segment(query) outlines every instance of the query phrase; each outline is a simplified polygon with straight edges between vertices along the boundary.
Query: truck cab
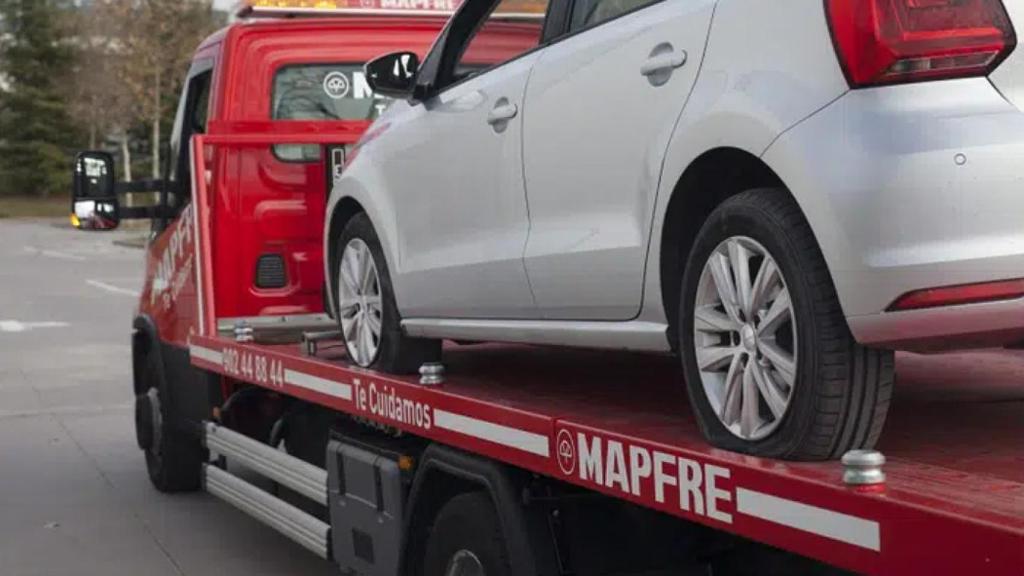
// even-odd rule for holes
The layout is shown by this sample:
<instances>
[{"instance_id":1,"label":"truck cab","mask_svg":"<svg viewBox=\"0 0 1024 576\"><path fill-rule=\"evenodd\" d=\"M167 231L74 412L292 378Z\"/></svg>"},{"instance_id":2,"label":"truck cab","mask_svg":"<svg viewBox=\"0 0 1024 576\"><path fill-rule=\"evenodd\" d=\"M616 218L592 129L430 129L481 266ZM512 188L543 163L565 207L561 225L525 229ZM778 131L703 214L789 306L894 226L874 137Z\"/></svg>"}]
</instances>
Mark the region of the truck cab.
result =
<instances>
[{"instance_id":1,"label":"truck cab","mask_svg":"<svg viewBox=\"0 0 1024 576\"><path fill-rule=\"evenodd\" d=\"M240 19L206 39L195 50L182 88L161 181L116 183L113 156L103 151L83 152L76 160L71 222L82 230L106 230L118 227L123 219L149 219L152 228L146 248L145 281L135 314L133 344L134 386L139 403L137 417L148 423L165 410L174 420L199 421L210 414L205 387L195 385L195 374L189 363L189 337L202 332L199 321L204 307L196 239L197 220L193 192L198 177L206 180L210 212L217 214L208 261L217 272L212 280L215 297L205 306L217 308L219 323L228 329L236 324L269 325L284 323L315 326L331 322L324 313L322 233L332 171L342 170L347 153L389 102L373 93L366 81L362 64L381 54L403 49L424 55L444 25L451 9L411 10L365 7L355 10L264 7L258 2L241 7ZM262 143L192 150L193 137L296 133L330 133L332 147L272 139ZM151 477L160 489L188 488L171 481L146 450ZM142 208L120 203L124 194L157 191L157 204ZM193 174L194 154L206 154L205 174ZM139 446L149 447L153 439L142 433Z\"/></svg>"},{"instance_id":2,"label":"truck cab","mask_svg":"<svg viewBox=\"0 0 1024 576\"><path fill-rule=\"evenodd\" d=\"M328 163L340 168L348 149L388 103L371 93L361 65L376 55L398 47L425 52L443 24L443 18L380 16L327 18L259 19L235 24L209 37L196 51L183 88L171 140L170 170L162 194L166 212L153 219L153 238L148 247L146 281L139 309L155 322L161 341L185 346L196 319L192 258L190 149L187 144L195 133L248 131L257 125L273 131L295 121L323 121L325 129L339 130L339 146L328 160L318 145L282 144L215 151L207 164L217 177L211 184L218 217L213 241L222 248L212 255L217 270L216 303L220 318L290 317L321 314L324 310L321 236L328 189Z\"/></svg>"}]
</instances>

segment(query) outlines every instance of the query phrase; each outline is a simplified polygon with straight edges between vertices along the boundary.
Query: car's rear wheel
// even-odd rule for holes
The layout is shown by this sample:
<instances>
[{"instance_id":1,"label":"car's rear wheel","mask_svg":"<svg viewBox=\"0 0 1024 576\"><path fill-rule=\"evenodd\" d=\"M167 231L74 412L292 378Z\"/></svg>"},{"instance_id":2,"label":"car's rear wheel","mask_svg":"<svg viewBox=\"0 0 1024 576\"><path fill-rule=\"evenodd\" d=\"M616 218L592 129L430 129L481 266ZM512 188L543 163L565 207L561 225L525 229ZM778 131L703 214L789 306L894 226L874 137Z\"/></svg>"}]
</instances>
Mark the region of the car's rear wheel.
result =
<instances>
[{"instance_id":1,"label":"car's rear wheel","mask_svg":"<svg viewBox=\"0 0 1024 576\"><path fill-rule=\"evenodd\" d=\"M679 335L688 390L702 429L710 441L724 448L766 456L806 460L837 458L849 449L873 447L882 429L889 402L893 380L893 353L859 346L849 331L824 260L810 228L797 205L784 190L768 189L745 192L726 201L711 215L699 233L686 265L680 310Z\"/></svg>"},{"instance_id":2,"label":"car's rear wheel","mask_svg":"<svg viewBox=\"0 0 1024 576\"><path fill-rule=\"evenodd\" d=\"M336 308L335 312L350 361L359 366L397 374L414 373L424 363L438 360L440 356L440 345L439 341L407 337L403 332L389 272L378 237L368 217L364 214L358 214L347 223L339 239L334 270L336 274Z\"/></svg>"}]
</instances>

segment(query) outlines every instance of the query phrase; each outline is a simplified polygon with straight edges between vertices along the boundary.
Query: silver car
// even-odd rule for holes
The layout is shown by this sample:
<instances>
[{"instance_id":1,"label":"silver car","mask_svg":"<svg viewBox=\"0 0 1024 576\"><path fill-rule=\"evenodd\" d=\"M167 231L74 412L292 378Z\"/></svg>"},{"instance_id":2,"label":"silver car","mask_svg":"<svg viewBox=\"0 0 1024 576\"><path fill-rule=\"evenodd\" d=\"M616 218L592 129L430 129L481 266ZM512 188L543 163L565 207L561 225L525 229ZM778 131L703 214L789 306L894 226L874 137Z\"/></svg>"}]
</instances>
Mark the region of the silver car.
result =
<instances>
[{"instance_id":1,"label":"silver car","mask_svg":"<svg viewBox=\"0 0 1024 576\"><path fill-rule=\"evenodd\" d=\"M353 363L403 373L440 356L439 340L497 341L677 353L700 426L711 441L728 449L791 459L828 459L876 443L893 388L893 350L933 350L1024 343L1024 55L1017 49L1013 22L1024 22L1024 0L469 0L457 11L429 54L400 53L383 56L366 66L372 88L397 100L367 133L333 187L325 238L330 294Z\"/></svg>"}]
</instances>

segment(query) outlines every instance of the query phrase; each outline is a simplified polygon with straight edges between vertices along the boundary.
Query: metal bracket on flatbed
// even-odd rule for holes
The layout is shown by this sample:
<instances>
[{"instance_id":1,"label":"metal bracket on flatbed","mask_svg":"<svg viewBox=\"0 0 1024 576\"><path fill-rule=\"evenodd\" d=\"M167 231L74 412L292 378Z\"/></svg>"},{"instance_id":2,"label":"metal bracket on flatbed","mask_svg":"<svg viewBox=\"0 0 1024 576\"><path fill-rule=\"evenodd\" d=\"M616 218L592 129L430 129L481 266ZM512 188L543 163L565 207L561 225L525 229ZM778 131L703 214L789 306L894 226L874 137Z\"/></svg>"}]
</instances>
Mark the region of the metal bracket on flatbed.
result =
<instances>
[{"instance_id":1,"label":"metal bracket on flatbed","mask_svg":"<svg viewBox=\"0 0 1024 576\"><path fill-rule=\"evenodd\" d=\"M339 341L342 337L340 330L327 330L325 331L319 331L303 332L301 339L302 346L304 351L307 356L313 357L317 355L319 350L319 343L327 341Z\"/></svg>"}]
</instances>

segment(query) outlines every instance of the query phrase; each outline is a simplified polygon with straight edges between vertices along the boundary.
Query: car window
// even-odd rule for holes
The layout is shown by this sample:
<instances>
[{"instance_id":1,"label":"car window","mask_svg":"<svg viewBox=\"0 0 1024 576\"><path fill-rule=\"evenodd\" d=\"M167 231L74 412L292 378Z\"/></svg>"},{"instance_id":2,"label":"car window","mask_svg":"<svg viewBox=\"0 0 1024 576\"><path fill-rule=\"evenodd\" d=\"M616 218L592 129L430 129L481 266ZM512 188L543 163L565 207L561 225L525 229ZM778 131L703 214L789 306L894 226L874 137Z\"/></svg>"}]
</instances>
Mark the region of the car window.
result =
<instances>
[{"instance_id":1,"label":"car window","mask_svg":"<svg viewBox=\"0 0 1024 576\"><path fill-rule=\"evenodd\" d=\"M361 64L316 64L289 66L281 69L275 74L272 94L271 119L278 120L374 120L390 103L389 99L375 95L369 87ZM319 162L321 153L319 145L276 145L273 150L279 159L292 162Z\"/></svg>"},{"instance_id":2,"label":"car window","mask_svg":"<svg viewBox=\"0 0 1024 576\"><path fill-rule=\"evenodd\" d=\"M574 3L571 24L572 31L590 27L615 18L627 13L655 3L660 0L578 0Z\"/></svg>"},{"instance_id":3,"label":"car window","mask_svg":"<svg viewBox=\"0 0 1024 576\"><path fill-rule=\"evenodd\" d=\"M454 81L477 74L515 59L539 46L541 41L545 16L549 2L545 0L501 0L477 28L465 46L455 65Z\"/></svg>"}]
</instances>

